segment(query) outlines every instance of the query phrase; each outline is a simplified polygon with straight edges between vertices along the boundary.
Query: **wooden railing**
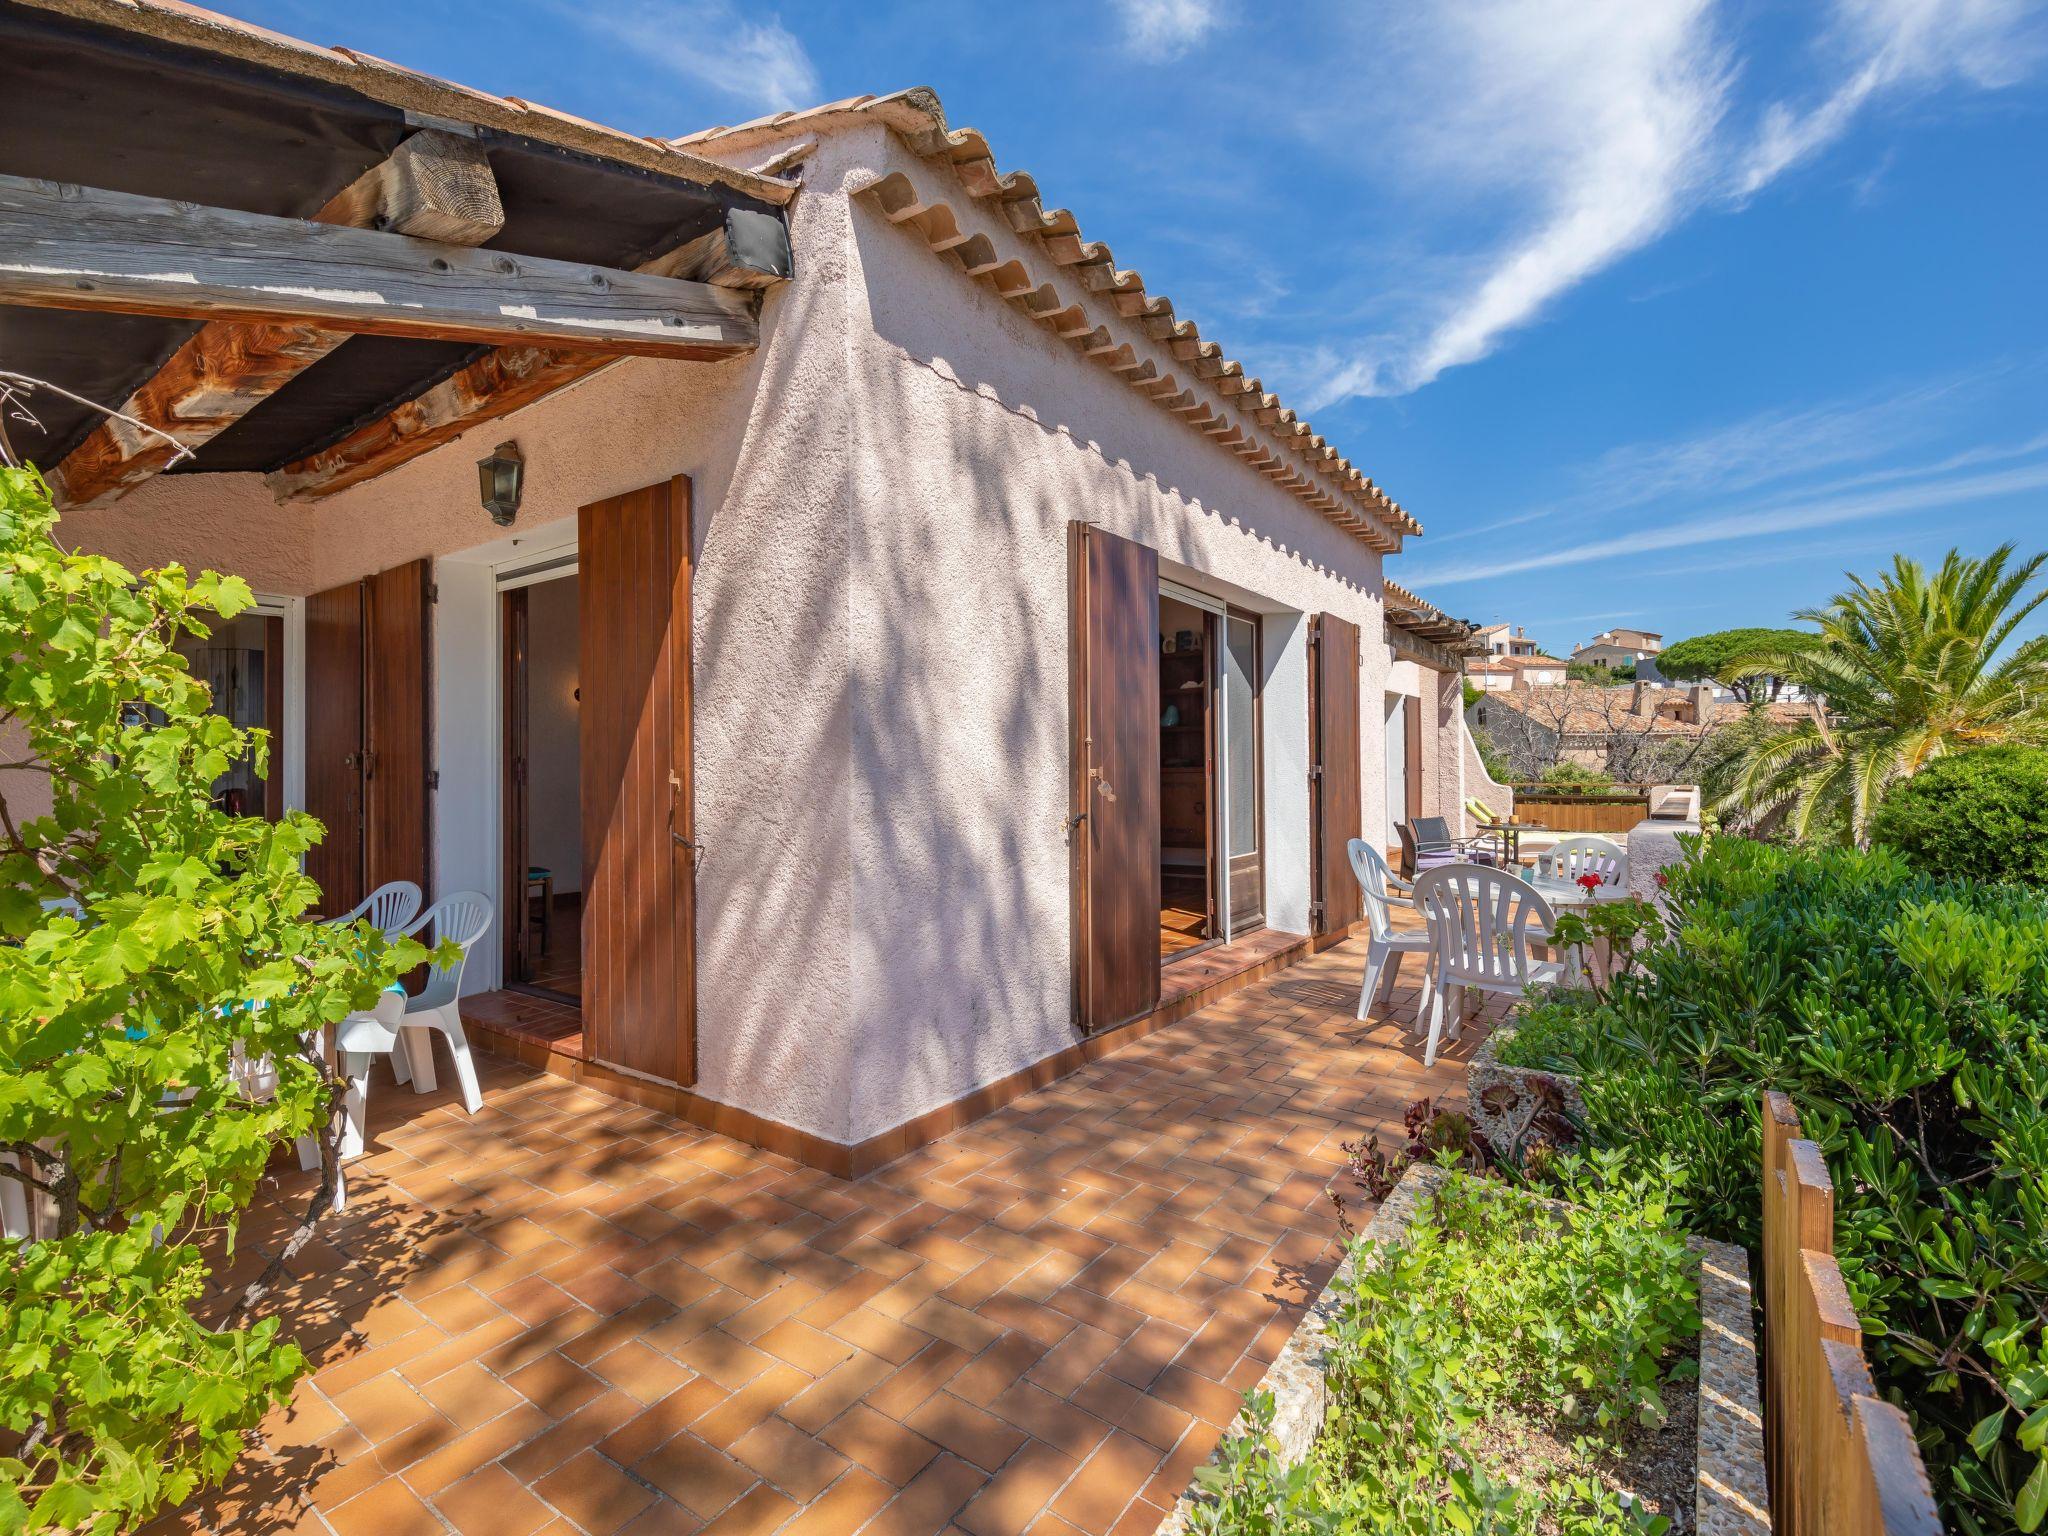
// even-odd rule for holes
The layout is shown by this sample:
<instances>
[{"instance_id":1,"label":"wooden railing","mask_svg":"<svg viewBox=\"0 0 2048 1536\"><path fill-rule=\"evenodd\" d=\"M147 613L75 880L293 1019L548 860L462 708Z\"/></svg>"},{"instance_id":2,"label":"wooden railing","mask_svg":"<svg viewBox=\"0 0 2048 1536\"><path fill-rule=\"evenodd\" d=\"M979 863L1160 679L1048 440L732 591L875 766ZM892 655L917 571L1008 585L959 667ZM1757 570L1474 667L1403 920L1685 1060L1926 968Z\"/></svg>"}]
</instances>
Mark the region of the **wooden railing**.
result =
<instances>
[{"instance_id":1,"label":"wooden railing","mask_svg":"<svg viewBox=\"0 0 2048 1536\"><path fill-rule=\"evenodd\" d=\"M1557 832L1609 834L1629 831L1649 816L1647 794L1623 790L1595 793L1576 793L1538 786L1517 786L1515 792L1515 812L1521 818Z\"/></svg>"},{"instance_id":2,"label":"wooden railing","mask_svg":"<svg viewBox=\"0 0 2048 1536\"><path fill-rule=\"evenodd\" d=\"M1764 1419L1775 1532L1780 1536L1940 1536L1941 1528L1927 1475L1905 1413L1878 1397L1863 1353L1861 1328L1833 1253L1834 1190L1818 1144L1802 1138L1796 1111L1786 1095L1764 1095L1762 1280L1764 1303Z\"/></svg>"}]
</instances>

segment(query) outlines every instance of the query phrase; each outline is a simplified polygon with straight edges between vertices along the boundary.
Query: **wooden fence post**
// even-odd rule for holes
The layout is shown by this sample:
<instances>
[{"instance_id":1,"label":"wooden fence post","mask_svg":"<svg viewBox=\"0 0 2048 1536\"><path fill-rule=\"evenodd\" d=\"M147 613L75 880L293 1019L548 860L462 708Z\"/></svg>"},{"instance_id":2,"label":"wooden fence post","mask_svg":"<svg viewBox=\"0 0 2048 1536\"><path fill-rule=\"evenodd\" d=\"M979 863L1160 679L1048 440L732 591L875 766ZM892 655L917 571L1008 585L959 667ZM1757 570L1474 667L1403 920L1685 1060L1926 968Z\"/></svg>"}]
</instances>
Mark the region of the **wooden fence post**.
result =
<instances>
[{"instance_id":1,"label":"wooden fence post","mask_svg":"<svg viewBox=\"0 0 2048 1536\"><path fill-rule=\"evenodd\" d=\"M1904 1414L1878 1399L1862 1348L1862 1331L1833 1252L1834 1191L1820 1148L1802 1137L1796 1110L1784 1094L1763 1095L1762 1214L1766 1454L1771 1480L1774 1526L1781 1536L1940 1536L1941 1528L1926 1473Z\"/></svg>"}]
</instances>

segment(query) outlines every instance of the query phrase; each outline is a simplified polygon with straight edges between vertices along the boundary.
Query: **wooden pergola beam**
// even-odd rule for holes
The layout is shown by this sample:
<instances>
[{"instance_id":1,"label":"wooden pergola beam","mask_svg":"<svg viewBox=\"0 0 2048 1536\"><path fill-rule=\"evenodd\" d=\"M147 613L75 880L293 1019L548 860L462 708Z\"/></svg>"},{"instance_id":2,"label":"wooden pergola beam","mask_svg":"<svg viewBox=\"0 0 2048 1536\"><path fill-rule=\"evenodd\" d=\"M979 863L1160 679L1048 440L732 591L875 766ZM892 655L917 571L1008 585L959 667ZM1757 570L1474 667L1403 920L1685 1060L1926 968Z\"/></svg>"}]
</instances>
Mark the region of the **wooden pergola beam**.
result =
<instances>
[{"instance_id":1,"label":"wooden pergola beam","mask_svg":"<svg viewBox=\"0 0 2048 1536\"><path fill-rule=\"evenodd\" d=\"M220 320L207 323L119 407L123 415L147 423L191 450L203 446L348 338L351 332L306 324L265 324ZM463 246L480 246L503 228L504 211L488 160L474 140L425 129L399 144L390 158L367 171L314 214L313 222L371 228ZM49 476L61 504L77 506L114 499L166 467L177 454L172 442L110 416L74 448Z\"/></svg>"},{"instance_id":2,"label":"wooden pergola beam","mask_svg":"<svg viewBox=\"0 0 2048 1536\"><path fill-rule=\"evenodd\" d=\"M624 354L717 359L751 351L758 343L758 326L746 296L712 285L510 253L479 251L387 233L203 207L117 192L0 176L0 302L29 306L322 326L352 332Z\"/></svg>"},{"instance_id":3,"label":"wooden pergola beam","mask_svg":"<svg viewBox=\"0 0 2048 1536\"><path fill-rule=\"evenodd\" d=\"M267 484L280 499L315 500L377 477L456 438L474 426L509 414L606 367L615 359L533 346L502 347L472 362L418 396L319 451L269 474ZM789 274L790 262L786 227L777 219L772 231L758 219L746 221L731 213L721 228L654 257L637 269L641 273L686 275L739 292L756 290Z\"/></svg>"}]
</instances>

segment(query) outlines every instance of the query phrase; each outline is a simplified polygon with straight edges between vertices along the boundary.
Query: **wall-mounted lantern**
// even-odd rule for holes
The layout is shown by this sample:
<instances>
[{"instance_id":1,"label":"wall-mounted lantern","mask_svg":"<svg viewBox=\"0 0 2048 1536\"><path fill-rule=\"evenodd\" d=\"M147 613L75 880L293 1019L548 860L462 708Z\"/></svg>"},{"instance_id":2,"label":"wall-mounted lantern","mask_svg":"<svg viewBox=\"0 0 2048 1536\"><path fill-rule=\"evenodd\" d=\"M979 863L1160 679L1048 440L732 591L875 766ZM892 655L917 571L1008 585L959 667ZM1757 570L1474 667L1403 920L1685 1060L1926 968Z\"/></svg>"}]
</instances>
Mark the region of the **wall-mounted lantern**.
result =
<instances>
[{"instance_id":1,"label":"wall-mounted lantern","mask_svg":"<svg viewBox=\"0 0 2048 1536\"><path fill-rule=\"evenodd\" d=\"M522 498L524 461L515 441L502 444L488 457L478 461L481 503L498 526L509 526L515 519Z\"/></svg>"}]
</instances>

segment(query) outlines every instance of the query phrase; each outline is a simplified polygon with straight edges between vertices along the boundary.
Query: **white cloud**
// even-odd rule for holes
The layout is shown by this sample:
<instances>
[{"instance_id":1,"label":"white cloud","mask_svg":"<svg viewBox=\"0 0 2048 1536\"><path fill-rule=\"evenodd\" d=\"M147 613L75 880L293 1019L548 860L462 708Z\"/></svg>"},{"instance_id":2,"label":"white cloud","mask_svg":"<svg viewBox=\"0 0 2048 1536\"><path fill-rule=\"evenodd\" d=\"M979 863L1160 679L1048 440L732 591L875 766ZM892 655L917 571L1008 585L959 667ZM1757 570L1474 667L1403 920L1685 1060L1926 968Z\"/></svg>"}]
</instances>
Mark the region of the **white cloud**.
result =
<instances>
[{"instance_id":1,"label":"white cloud","mask_svg":"<svg viewBox=\"0 0 2048 1536\"><path fill-rule=\"evenodd\" d=\"M2048 487L2048 461L1983 474L1938 476L1927 465L1913 483L1880 490L1842 490L1835 486L1739 512L1712 514L1493 560L1419 571L1403 581L1413 589L1433 588L1589 563L1616 557L1746 540L1768 539L1782 534L1976 503Z\"/></svg>"},{"instance_id":2,"label":"white cloud","mask_svg":"<svg viewBox=\"0 0 2048 1536\"><path fill-rule=\"evenodd\" d=\"M1841 137L1861 111L1885 93L1928 89L1956 79L1983 90L2008 86L2025 77L2043 49L2042 29L2029 23L2029 0L1835 0L1833 20L1823 42L1837 81L1818 102L1801 110L1780 102L1768 108L1759 134L1737 169L1733 189L1738 197L1751 195L1790 168L1812 157Z\"/></svg>"},{"instance_id":3,"label":"white cloud","mask_svg":"<svg viewBox=\"0 0 2048 1536\"><path fill-rule=\"evenodd\" d=\"M657 67L765 113L817 104L825 98L817 72L802 43L771 13L738 10L727 0L623 0L619 3L560 6L564 14L625 46L640 63Z\"/></svg>"},{"instance_id":4,"label":"white cloud","mask_svg":"<svg viewBox=\"0 0 2048 1536\"><path fill-rule=\"evenodd\" d=\"M1509 237L1443 299L1426 331L1396 343L1388 355L1366 355L1335 368L1314 392L1323 403L1354 394L1403 394L1431 382L1446 369L1485 357L1506 333L1536 317L1555 296L1664 232L1687 208L1708 175L1707 147L1726 108L1730 72L1708 0L1586 0L1564 7L1547 0L1461 0L1422 9L1393 59L1387 94L1403 104L1387 115L1421 178L1512 210Z\"/></svg>"},{"instance_id":5,"label":"white cloud","mask_svg":"<svg viewBox=\"0 0 2048 1536\"><path fill-rule=\"evenodd\" d=\"M1758 121L1736 110L1735 89L1742 63L1728 0L1445 0L1388 18L1370 41L1374 101L1385 105L1373 121L1428 197L1496 231L1489 244L1417 263L1428 285L1391 333L1299 354L1292 370L1311 409L1351 396L1408 394L1454 367L1480 360L1578 284L1655 241L1708 204L1742 200L1839 137L1878 98L1955 83L1990 90L2024 78L2048 48L2033 0L1831 0L1817 48L1821 99L1804 109L1775 104Z\"/></svg>"},{"instance_id":6,"label":"white cloud","mask_svg":"<svg viewBox=\"0 0 2048 1536\"><path fill-rule=\"evenodd\" d=\"M1126 41L1134 51L1174 58L1188 51L1219 26L1222 19L1221 0L1116 0L1116 7L1123 15Z\"/></svg>"}]
</instances>

